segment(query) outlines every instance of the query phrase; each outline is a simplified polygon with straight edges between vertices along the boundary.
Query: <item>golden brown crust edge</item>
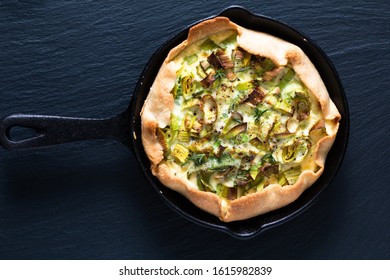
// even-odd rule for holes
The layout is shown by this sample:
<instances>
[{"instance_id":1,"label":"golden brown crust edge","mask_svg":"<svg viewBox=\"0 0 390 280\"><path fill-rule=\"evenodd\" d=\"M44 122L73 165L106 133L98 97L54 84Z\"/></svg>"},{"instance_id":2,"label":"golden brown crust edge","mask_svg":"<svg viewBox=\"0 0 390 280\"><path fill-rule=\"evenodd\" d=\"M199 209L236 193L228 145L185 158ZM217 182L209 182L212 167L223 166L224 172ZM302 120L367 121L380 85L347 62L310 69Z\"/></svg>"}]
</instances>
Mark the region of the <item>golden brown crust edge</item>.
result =
<instances>
[{"instance_id":1,"label":"golden brown crust edge","mask_svg":"<svg viewBox=\"0 0 390 280\"><path fill-rule=\"evenodd\" d=\"M340 115L335 105L331 100L318 72L307 56L298 47L280 39L267 34L246 29L237 25L222 17L218 17L203 22L193 27L189 32L188 38L170 52L162 65L141 112L142 139L145 151L152 164L152 172L163 184L180 193L201 209L218 217L225 222L247 219L285 206L296 200L308 187L312 185L323 172L326 157L335 139L339 124ZM296 183L288 186L270 185L262 191L242 197L232 201L227 201L212 193L199 191L195 185L187 179L180 170L163 162L163 150L156 137L156 128L165 126L169 121L171 111L173 107L173 98L170 92L174 86L174 82L179 65L175 65L174 58L188 45L209 35L211 29L214 33L228 29L236 29L238 33L237 42L241 47L254 54L265 56L270 58L280 65L286 65L289 61L300 78L319 101L324 116L326 128L328 135L319 141L315 151L315 161L319 168L317 172L307 171L303 172Z\"/></svg>"}]
</instances>

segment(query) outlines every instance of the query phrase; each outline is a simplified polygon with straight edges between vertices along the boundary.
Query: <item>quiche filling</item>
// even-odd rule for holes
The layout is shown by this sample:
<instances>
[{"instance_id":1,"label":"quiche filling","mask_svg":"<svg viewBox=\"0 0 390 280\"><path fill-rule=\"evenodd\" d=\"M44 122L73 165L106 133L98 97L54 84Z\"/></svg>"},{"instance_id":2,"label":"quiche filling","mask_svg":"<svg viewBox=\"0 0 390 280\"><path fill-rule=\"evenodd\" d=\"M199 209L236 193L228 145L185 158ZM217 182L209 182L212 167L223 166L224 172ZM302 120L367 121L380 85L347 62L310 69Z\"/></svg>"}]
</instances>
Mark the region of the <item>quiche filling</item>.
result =
<instances>
[{"instance_id":1,"label":"quiche filling","mask_svg":"<svg viewBox=\"0 0 390 280\"><path fill-rule=\"evenodd\" d=\"M238 46L236 39L237 33L232 30L216 34L192 44L174 60L181 67L176 73L175 85L171 92L175 101L169 124L156 130L156 136L164 151L164 163L176 165L201 191L216 193L221 198L231 200L253 193L260 192L270 184L293 185L304 170L318 171L318 167L313 156L318 140L327 135L319 102L301 81L290 65L280 66L274 63L271 59L251 54Z\"/></svg>"}]
</instances>

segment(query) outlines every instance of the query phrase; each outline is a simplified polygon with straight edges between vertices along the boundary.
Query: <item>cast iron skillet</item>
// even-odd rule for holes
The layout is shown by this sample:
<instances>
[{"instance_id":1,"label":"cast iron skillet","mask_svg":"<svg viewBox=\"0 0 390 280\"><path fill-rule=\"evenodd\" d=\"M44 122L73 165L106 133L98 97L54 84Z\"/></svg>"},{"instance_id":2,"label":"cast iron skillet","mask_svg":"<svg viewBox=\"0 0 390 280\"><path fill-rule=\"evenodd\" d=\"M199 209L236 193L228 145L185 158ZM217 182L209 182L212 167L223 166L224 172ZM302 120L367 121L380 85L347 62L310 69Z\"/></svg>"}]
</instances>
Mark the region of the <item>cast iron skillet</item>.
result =
<instances>
[{"instance_id":1,"label":"cast iron skillet","mask_svg":"<svg viewBox=\"0 0 390 280\"><path fill-rule=\"evenodd\" d=\"M138 81L129 107L124 111L113 117L105 119L83 118L73 118L54 116L31 115L19 114L11 115L3 119L0 124L0 143L4 148L12 150L49 146L73 141L97 139L113 139L119 141L128 147L135 155L146 177L150 183L166 203L180 214L192 221L204 226L222 231L239 238L250 238L265 230L289 220L303 212L331 182L341 165L347 145L349 133L349 118L347 100L339 77L331 62L321 49L300 32L276 20L262 16L253 14L241 7L233 6L222 11L219 15L227 17L234 22L244 27L272 34L299 46L309 57L318 70L331 96L342 116L339 130L334 144L328 155L324 172L317 182L307 190L293 203L280 209L247 220L225 223L198 208L178 193L164 186L151 174L149 161L144 151L141 139L141 131L140 112L148 92L163 61L171 49L186 39L190 26L186 28L162 45L149 60ZM10 129L17 126L31 128L37 132L34 136L26 139L16 140L10 138Z\"/></svg>"}]
</instances>

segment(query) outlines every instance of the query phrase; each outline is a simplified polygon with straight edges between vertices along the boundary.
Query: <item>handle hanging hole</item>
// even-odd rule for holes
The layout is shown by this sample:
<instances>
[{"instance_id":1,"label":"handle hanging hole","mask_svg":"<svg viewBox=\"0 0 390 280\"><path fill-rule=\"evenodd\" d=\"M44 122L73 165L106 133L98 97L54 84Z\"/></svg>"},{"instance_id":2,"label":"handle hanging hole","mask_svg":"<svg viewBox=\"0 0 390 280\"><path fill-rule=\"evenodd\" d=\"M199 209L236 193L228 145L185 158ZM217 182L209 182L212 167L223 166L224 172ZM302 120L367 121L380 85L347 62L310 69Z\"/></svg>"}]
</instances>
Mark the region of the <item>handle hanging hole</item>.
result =
<instances>
[{"instance_id":1,"label":"handle hanging hole","mask_svg":"<svg viewBox=\"0 0 390 280\"><path fill-rule=\"evenodd\" d=\"M23 126L14 126L10 128L8 132L8 138L12 141L20 141L33 138L39 135L37 131L35 129Z\"/></svg>"}]
</instances>

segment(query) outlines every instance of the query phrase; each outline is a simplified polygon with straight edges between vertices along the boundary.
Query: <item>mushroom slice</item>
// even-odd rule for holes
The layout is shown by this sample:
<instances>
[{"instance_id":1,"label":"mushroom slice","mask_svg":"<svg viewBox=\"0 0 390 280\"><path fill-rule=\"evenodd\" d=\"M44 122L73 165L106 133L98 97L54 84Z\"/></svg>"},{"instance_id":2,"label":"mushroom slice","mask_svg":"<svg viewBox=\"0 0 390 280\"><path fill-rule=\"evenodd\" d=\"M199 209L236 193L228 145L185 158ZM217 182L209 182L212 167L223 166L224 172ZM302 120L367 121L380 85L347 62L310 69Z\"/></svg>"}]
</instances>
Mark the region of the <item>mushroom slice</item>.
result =
<instances>
[{"instance_id":1,"label":"mushroom slice","mask_svg":"<svg viewBox=\"0 0 390 280\"><path fill-rule=\"evenodd\" d=\"M256 106L258 104L262 101L265 95L265 93L258 87L256 87L248 96L248 98L243 102L248 102Z\"/></svg>"},{"instance_id":2,"label":"mushroom slice","mask_svg":"<svg viewBox=\"0 0 390 280\"><path fill-rule=\"evenodd\" d=\"M217 118L218 109L217 104L214 98L210 95L204 95L202 98L201 106L204 114L204 123L207 124L211 124L215 122Z\"/></svg>"},{"instance_id":3,"label":"mushroom slice","mask_svg":"<svg viewBox=\"0 0 390 280\"><path fill-rule=\"evenodd\" d=\"M280 66L280 67L275 68L272 70L266 72L263 77L263 81L271 81L277 78L278 78L284 73L285 67Z\"/></svg>"},{"instance_id":4,"label":"mushroom slice","mask_svg":"<svg viewBox=\"0 0 390 280\"><path fill-rule=\"evenodd\" d=\"M219 50L216 51L216 56L219 61L220 65L225 69L226 78L227 77L229 81L233 81L236 80L237 77L235 73L234 72L234 64L232 60L230 58L225 52L225 51L219 49Z\"/></svg>"},{"instance_id":5,"label":"mushroom slice","mask_svg":"<svg viewBox=\"0 0 390 280\"><path fill-rule=\"evenodd\" d=\"M299 121L296 118L292 117L288 119L286 123L286 127L289 133L295 133L297 130L299 125Z\"/></svg>"},{"instance_id":6,"label":"mushroom slice","mask_svg":"<svg viewBox=\"0 0 390 280\"><path fill-rule=\"evenodd\" d=\"M215 82L216 78L216 73L213 69L205 78L200 81L200 82L203 87L208 88Z\"/></svg>"},{"instance_id":7,"label":"mushroom slice","mask_svg":"<svg viewBox=\"0 0 390 280\"><path fill-rule=\"evenodd\" d=\"M263 167L260 169L264 176L269 177L274 174L278 174L279 172L279 164L277 164L265 163Z\"/></svg>"},{"instance_id":8,"label":"mushroom slice","mask_svg":"<svg viewBox=\"0 0 390 280\"><path fill-rule=\"evenodd\" d=\"M221 66L225 69L230 69L234 68L234 65L230 58L223 50L220 49L216 51L216 56L218 60L219 61Z\"/></svg>"},{"instance_id":9,"label":"mushroom slice","mask_svg":"<svg viewBox=\"0 0 390 280\"><path fill-rule=\"evenodd\" d=\"M220 61L214 52L212 53L207 57L207 61L208 61L210 65L212 65L214 69L219 69L223 68L223 67Z\"/></svg>"},{"instance_id":10,"label":"mushroom slice","mask_svg":"<svg viewBox=\"0 0 390 280\"><path fill-rule=\"evenodd\" d=\"M311 107L309 106L311 105L308 97L305 93L301 92L296 92L295 94L294 101L296 108L296 109L298 116L298 120L300 121L306 119L310 114Z\"/></svg>"}]
</instances>

